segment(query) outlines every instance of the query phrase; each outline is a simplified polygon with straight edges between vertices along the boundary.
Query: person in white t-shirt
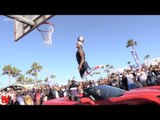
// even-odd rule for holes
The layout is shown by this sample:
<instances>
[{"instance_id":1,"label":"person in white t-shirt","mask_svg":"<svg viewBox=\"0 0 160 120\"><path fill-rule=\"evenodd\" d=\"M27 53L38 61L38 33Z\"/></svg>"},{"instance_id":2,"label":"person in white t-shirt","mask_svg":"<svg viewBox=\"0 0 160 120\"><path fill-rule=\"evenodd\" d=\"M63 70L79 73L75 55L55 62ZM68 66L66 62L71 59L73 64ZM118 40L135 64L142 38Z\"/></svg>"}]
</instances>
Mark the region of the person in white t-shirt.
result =
<instances>
[{"instance_id":1,"label":"person in white t-shirt","mask_svg":"<svg viewBox=\"0 0 160 120\"><path fill-rule=\"evenodd\" d=\"M137 69L137 73L136 74L139 79L139 81L142 85L143 87L147 86L147 80L146 82L147 78L147 74L142 70L144 69Z\"/></svg>"},{"instance_id":2,"label":"person in white t-shirt","mask_svg":"<svg viewBox=\"0 0 160 120\"><path fill-rule=\"evenodd\" d=\"M135 87L134 77L133 74L131 72L131 70L127 70L127 74L125 75L127 79L128 86L128 90L136 88Z\"/></svg>"}]
</instances>

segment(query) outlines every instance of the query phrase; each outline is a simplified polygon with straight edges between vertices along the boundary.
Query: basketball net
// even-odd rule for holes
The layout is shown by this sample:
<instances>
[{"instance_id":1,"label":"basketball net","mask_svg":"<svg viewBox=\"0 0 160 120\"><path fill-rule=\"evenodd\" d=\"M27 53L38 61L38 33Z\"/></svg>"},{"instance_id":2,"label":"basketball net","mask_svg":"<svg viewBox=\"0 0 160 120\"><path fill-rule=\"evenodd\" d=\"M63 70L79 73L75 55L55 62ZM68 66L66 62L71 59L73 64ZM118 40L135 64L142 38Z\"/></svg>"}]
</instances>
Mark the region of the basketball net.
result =
<instances>
[{"instance_id":1,"label":"basketball net","mask_svg":"<svg viewBox=\"0 0 160 120\"><path fill-rule=\"evenodd\" d=\"M52 36L55 29L55 26L51 23L49 22L45 22L41 24L37 29L40 33L43 39L43 45L47 47L50 46L52 46Z\"/></svg>"}]
</instances>

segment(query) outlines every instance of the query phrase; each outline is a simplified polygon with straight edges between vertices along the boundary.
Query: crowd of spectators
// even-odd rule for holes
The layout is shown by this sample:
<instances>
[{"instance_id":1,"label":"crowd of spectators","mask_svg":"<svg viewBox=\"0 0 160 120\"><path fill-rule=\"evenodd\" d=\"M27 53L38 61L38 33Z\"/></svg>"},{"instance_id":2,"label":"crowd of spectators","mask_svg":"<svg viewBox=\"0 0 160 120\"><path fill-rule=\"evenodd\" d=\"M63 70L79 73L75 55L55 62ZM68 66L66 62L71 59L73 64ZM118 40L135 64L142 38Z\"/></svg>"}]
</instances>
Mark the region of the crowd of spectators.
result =
<instances>
[{"instance_id":1,"label":"crowd of spectators","mask_svg":"<svg viewBox=\"0 0 160 120\"><path fill-rule=\"evenodd\" d=\"M82 94L84 89L88 87L100 85L109 85L121 88L122 89L129 90L137 88L149 86L160 85L160 66L158 65L152 65L146 66L144 65L143 67L137 68L130 67L129 69L126 69L122 72L113 72L109 74L104 78L101 78L97 80L83 80L79 81L73 80L68 80L68 84L64 85L53 84L52 86L51 86L47 84L36 85L32 88L25 88L20 90L16 90L12 88L12 87L6 90L1 90L0 93L0 105L42 105L43 102L48 100L66 96L70 98L72 100L74 100L75 96L72 96L72 92L76 90L78 92L73 95Z\"/></svg>"}]
</instances>

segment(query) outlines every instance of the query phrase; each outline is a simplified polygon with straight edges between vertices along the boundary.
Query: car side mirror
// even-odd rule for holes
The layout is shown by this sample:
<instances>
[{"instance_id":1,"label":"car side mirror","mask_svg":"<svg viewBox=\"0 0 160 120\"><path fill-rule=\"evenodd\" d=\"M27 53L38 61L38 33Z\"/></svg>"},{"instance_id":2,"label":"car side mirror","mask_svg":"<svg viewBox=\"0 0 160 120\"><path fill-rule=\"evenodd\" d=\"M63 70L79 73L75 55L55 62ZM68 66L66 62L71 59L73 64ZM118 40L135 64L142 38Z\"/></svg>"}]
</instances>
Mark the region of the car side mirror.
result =
<instances>
[{"instance_id":1,"label":"car side mirror","mask_svg":"<svg viewBox=\"0 0 160 120\"><path fill-rule=\"evenodd\" d=\"M80 101L81 103L94 105L95 104L94 101L93 102L90 98L84 97L86 98L81 98Z\"/></svg>"}]
</instances>

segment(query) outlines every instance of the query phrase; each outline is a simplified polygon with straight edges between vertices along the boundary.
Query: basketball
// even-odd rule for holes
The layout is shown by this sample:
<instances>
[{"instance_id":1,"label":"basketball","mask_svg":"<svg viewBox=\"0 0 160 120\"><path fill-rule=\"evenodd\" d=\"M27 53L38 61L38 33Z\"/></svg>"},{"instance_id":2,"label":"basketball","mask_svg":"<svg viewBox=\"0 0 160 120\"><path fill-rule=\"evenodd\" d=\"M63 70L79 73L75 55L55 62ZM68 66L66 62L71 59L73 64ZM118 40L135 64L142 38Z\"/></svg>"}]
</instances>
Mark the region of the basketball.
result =
<instances>
[{"instance_id":1,"label":"basketball","mask_svg":"<svg viewBox=\"0 0 160 120\"><path fill-rule=\"evenodd\" d=\"M84 42L84 40L83 36L79 36L78 39L78 41L83 42Z\"/></svg>"}]
</instances>

